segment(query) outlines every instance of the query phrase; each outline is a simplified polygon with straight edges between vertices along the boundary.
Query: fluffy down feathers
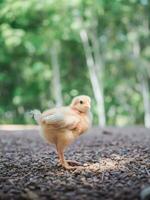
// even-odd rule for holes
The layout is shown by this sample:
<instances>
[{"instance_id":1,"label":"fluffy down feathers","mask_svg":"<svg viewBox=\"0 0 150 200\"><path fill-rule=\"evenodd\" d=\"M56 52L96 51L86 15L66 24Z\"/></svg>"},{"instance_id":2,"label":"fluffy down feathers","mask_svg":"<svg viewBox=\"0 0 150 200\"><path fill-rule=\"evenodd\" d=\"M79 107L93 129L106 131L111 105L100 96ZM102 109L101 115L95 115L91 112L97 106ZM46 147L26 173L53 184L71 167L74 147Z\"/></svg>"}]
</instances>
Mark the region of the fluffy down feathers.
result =
<instances>
[{"instance_id":1,"label":"fluffy down feathers","mask_svg":"<svg viewBox=\"0 0 150 200\"><path fill-rule=\"evenodd\" d=\"M55 108L45 111L42 114L40 111L36 110L32 111L35 120L41 127L42 133L45 139L50 143L52 143L56 145L56 149L57 149L61 164L67 169L71 168L64 158L63 153L64 149L71 143L79 136L85 132L90 126L91 122L90 117L90 107L91 101L90 97L83 95L74 98L69 106L57 108Z\"/></svg>"}]
</instances>

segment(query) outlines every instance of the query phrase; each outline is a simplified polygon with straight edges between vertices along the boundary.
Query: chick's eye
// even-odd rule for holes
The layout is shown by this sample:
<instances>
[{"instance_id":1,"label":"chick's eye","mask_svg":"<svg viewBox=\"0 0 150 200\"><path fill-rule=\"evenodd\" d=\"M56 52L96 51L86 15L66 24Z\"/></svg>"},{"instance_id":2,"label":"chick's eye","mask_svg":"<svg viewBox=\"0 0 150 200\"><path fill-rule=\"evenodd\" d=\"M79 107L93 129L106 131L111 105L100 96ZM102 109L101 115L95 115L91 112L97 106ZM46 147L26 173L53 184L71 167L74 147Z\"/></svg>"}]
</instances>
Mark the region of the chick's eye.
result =
<instances>
[{"instance_id":1,"label":"chick's eye","mask_svg":"<svg viewBox=\"0 0 150 200\"><path fill-rule=\"evenodd\" d=\"M80 100L80 104L83 104L83 102L84 101Z\"/></svg>"}]
</instances>

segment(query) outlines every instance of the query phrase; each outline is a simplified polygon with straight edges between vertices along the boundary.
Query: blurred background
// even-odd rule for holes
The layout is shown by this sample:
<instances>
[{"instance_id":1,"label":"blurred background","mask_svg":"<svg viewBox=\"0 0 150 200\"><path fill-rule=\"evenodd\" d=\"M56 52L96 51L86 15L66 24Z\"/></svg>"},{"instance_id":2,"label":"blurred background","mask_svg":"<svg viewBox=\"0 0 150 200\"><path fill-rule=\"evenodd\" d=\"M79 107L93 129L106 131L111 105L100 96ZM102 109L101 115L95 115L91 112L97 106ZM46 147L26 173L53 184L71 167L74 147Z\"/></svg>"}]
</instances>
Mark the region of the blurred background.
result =
<instances>
[{"instance_id":1,"label":"blurred background","mask_svg":"<svg viewBox=\"0 0 150 200\"><path fill-rule=\"evenodd\" d=\"M84 94L91 96L92 100L92 111L95 125L109 125L122 126L139 124L150 128L150 67L149 63L150 59L150 1L146 0L117 0L113 1L107 0L5 0L1 0L0 3L0 124L29 124L34 123L27 112L36 108L42 111L47 108L51 108L56 105L68 104L75 95Z\"/></svg>"}]
</instances>

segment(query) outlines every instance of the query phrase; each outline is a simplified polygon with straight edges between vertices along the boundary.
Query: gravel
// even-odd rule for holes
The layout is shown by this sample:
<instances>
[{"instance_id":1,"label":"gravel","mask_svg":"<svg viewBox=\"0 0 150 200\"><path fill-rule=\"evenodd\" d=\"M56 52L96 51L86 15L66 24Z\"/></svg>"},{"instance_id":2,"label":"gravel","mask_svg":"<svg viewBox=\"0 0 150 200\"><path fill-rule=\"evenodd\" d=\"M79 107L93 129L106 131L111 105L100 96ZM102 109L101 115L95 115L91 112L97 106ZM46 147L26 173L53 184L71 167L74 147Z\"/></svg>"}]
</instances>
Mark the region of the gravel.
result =
<instances>
[{"instance_id":1,"label":"gravel","mask_svg":"<svg viewBox=\"0 0 150 200\"><path fill-rule=\"evenodd\" d=\"M78 169L70 171L64 170L57 162L57 155L55 149L52 145L45 143L38 134L38 130L0 131L0 200L22 200L20 199L29 200L81 200L85 199L88 200L109 200L113 199L118 200L125 200L129 199L133 200L144 199L150 199L147 192L150 185L150 130L139 127L125 128L111 128L101 129L97 127L92 129L86 134L82 136L72 145L66 150L65 155L67 159L72 159L78 161L84 165L84 169ZM146 197L144 196L146 192Z\"/></svg>"}]
</instances>

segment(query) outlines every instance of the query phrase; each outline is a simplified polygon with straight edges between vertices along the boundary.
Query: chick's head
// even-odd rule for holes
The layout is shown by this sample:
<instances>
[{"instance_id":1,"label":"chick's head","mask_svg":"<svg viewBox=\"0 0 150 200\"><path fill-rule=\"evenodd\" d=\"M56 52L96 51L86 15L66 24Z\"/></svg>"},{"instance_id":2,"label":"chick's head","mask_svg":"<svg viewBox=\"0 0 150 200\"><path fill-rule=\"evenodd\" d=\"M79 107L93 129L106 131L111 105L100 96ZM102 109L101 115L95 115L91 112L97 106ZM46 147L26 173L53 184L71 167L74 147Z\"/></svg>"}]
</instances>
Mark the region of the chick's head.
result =
<instances>
[{"instance_id":1,"label":"chick's head","mask_svg":"<svg viewBox=\"0 0 150 200\"><path fill-rule=\"evenodd\" d=\"M74 109L80 112L84 113L88 112L91 106L91 98L90 97L85 95L83 95L75 97L72 101L71 104L72 109Z\"/></svg>"}]
</instances>

